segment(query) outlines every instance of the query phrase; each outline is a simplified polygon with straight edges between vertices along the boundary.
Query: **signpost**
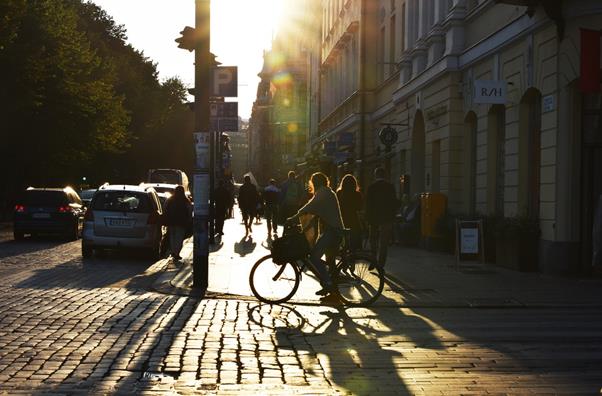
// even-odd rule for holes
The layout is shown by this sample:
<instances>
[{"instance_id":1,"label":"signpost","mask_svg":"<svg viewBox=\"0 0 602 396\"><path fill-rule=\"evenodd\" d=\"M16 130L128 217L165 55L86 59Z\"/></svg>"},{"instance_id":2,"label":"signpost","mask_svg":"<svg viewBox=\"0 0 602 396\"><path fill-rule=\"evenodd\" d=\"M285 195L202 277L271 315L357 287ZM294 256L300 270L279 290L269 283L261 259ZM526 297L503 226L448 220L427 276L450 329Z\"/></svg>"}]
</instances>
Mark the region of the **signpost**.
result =
<instances>
[{"instance_id":1,"label":"signpost","mask_svg":"<svg viewBox=\"0 0 602 396\"><path fill-rule=\"evenodd\" d=\"M468 221L462 220L456 220L456 251L457 267L459 268L461 260L472 259L480 259L481 263L485 263L485 250L483 230L483 221L481 220Z\"/></svg>"},{"instance_id":2,"label":"signpost","mask_svg":"<svg viewBox=\"0 0 602 396\"><path fill-rule=\"evenodd\" d=\"M215 135L223 127L231 127L235 124L231 120L236 118L236 128L232 128L238 131L238 103L224 103L223 97L237 97L237 66L220 67L210 51L210 0L195 0L195 28L187 26L180 32L182 36L175 40L180 48L195 52L195 86L193 90L195 98L194 106L195 120L195 146L196 156L194 176L194 210L193 233L194 246L193 253L193 287L206 290L208 283L209 236L214 237L210 227L210 217L213 206L213 193L215 169L215 152L216 142ZM210 98L214 98L213 102L210 108Z\"/></svg>"}]
</instances>

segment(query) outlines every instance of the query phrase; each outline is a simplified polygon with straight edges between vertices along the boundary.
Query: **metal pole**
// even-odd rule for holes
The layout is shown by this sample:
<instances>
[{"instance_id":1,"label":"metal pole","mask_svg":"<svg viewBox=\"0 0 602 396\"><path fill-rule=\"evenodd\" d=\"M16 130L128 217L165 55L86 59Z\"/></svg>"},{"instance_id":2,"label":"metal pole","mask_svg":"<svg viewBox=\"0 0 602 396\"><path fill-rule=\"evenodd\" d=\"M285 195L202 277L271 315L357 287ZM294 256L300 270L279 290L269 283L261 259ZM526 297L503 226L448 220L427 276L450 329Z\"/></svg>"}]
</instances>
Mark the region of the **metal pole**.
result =
<instances>
[{"instance_id":1,"label":"metal pole","mask_svg":"<svg viewBox=\"0 0 602 396\"><path fill-rule=\"evenodd\" d=\"M387 173L387 177L390 177L391 173L391 155L392 147L388 145L387 145L385 149L385 168Z\"/></svg>"},{"instance_id":2,"label":"metal pole","mask_svg":"<svg viewBox=\"0 0 602 396\"><path fill-rule=\"evenodd\" d=\"M210 128L210 113L209 104L211 72L212 61L210 51L210 0L195 0L195 21L197 38L195 52L195 132L209 133ZM208 283L208 258L209 253L208 234L208 222L209 214L206 208L208 202L199 202L195 205L203 209L195 211L194 228L193 273L193 287L206 290ZM195 174L200 175L196 180L203 184L199 187L206 192L209 188L209 180L206 169L196 169ZM212 163L208 172L212 172ZM209 151L213 150L210 145Z\"/></svg>"},{"instance_id":3,"label":"metal pole","mask_svg":"<svg viewBox=\"0 0 602 396\"><path fill-rule=\"evenodd\" d=\"M216 157L215 153L217 145L216 133L212 129L211 134L211 140L210 163L211 168L210 171L210 175L209 196L210 202L209 211L210 215L209 222L209 244L214 246L215 242L215 199L214 195L215 183L215 165ZM219 118L218 120L218 126L219 124Z\"/></svg>"}]
</instances>

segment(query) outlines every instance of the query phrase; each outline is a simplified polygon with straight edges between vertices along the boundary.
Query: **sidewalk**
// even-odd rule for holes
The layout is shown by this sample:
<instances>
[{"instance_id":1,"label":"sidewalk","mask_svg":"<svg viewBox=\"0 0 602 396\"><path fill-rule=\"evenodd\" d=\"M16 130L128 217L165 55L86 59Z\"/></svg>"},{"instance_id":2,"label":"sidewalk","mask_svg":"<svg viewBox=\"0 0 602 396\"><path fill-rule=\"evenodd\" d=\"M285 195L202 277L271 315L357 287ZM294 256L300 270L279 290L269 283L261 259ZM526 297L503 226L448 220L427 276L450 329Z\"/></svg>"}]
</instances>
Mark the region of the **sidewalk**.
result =
<instances>
[{"instance_id":1,"label":"sidewalk","mask_svg":"<svg viewBox=\"0 0 602 396\"><path fill-rule=\"evenodd\" d=\"M389 256L386 267L387 279L382 297L376 302L376 306L427 307L501 307L537 307L602 306L602 279L583 279L560 277L535 273L523 273L488 264L481 264L477 262L464 262L458 267L454 256L415 249L392 246L389 251ZM213 247L209 260L209 285L205 297L217 297L255 300L249 286L249 273L253 264L260 258L269 253L267 241L267 228L264 220L259 224L254 224L252 237L244 238L244 229L239 211L235 210L235 218L227 220L224 227L225 236ZM169 261L164 273L153 286L156 290L167 294L194 295L192 284L192 238L186 242L182 255L184 259L177 265ZM320 298L314 294L320 286L311 273L303 273L301 284L291 303L321 305Z\"/></svg>"}]
</instances>

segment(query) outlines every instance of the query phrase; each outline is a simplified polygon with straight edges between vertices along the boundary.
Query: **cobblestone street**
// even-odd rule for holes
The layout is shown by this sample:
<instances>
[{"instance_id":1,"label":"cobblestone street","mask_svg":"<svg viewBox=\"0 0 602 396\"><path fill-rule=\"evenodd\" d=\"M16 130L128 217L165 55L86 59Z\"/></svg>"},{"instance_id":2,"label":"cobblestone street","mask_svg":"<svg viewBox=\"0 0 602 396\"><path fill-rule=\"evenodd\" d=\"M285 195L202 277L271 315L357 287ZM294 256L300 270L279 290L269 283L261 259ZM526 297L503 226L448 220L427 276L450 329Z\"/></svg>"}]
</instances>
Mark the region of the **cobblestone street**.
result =
<instances>
[{"instance_id":1,"label":"cobblestone street","mask_svg":"<svg viewBox=\"0 0 602 396\"><path fill-rule=\"evenodd\" d=\"M79 242L64 243L52 240L28 240L17 242L5 238L0 243L0 393L88 393L327 394L479 394L498 393L599 394L602 383L602 318L600 306L531 308L527 307L490 308L412 306L390 303L367 309L343 309L310 304L270 306L235 298L205 300L155 293L149 287L168 262L149 263L133 255L114 255L82 261Z\"/></svg>"}]
</instances>

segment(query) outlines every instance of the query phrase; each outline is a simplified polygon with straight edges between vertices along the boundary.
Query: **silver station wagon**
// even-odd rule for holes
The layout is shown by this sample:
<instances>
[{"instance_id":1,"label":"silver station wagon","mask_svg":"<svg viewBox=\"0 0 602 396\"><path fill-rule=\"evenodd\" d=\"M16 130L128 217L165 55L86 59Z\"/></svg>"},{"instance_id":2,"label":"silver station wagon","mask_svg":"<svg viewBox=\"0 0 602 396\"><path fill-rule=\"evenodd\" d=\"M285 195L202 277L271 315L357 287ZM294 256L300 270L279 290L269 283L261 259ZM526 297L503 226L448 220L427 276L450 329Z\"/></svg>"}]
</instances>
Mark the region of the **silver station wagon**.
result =
<instances>
[{"instance_id":1,"label":"silver station wagon","mask_svg":"<svg viewBox=\"0 0 602 396\"><path fill-rule=\"evenodd\" d=\"M91 257L93 253L108 249L132 248L146 251L151 258L155 259L159 258L161 241L163 234L163 229L161 222L162 208L157 194L153 188L148 186L120 185L102 185L95 194L85 215L82 240L82 257Z\"/></svg>"}]
</instances>

